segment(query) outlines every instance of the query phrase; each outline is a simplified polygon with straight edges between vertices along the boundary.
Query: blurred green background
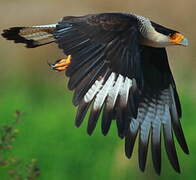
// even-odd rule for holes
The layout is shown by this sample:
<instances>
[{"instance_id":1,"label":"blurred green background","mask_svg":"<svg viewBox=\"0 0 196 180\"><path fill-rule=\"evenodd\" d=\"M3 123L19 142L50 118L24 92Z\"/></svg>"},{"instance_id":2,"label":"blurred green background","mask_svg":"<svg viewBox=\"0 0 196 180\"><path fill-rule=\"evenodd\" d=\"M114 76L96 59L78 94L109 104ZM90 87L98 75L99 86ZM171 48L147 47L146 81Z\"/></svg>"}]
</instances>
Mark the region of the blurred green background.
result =
<instances>
[{"instance_id":1,"label":"blurred green background","mask_svg":"<svg viewBox=\"0 0 196 180\"><path fill-rule=\"evenodd\" d=\"M12 114L17 108L25 113L22 118L24 120L19 127L20 133L14 144L13 155L27 159L36 158L41 172L40 180L72 180L79 179L104 180L153 179L186 179L191 180L196 178L196 143L195 139L196 119L196 92L195 71L196 63L195 59L196 39L195 33L196 25L195 21L196 15L195 9L196 5L196 0L166 0L162 1L152 0L72 0L36 0L32 1L24 0L0 0L0 26L1 30L12 26L24 26L54 23L60 20L63 16L70 15L82 15L91 13L119 11L124 12L131 12L146 16L156 22L177 30L185 34L190 39L190 46L186 48L180 47L174 47L168 48L168 53L171 67L175 77L183 109L183 117L182 122L190 150L190 155L186 156L176 143L182 171L181 175L174 173L166 157L164 147L162 153L163 160L162 167L162 174L160 177L156 176L152 167L151 158L149 153L146 172L142 173L138 170L137 155L137 145L132 160L126 159L124 155L124 142L117 137L116 128L113 123L112 129L107 137L102 137L99 123L94 134L90 138L86 133L86 122L78 130L74 125L74 119L76 110L71 102L72 92L68 91L66 87L67 80L64 76L64 73L56 73L51 71L47 65L47 61L52 62L64 56L55 44L33 49L25 49L23 45L17 45L0 38L0 124L11 121L13 118ZM2 168L0 170L0 180L7 180Z\"/></svg>"}]
</instances>

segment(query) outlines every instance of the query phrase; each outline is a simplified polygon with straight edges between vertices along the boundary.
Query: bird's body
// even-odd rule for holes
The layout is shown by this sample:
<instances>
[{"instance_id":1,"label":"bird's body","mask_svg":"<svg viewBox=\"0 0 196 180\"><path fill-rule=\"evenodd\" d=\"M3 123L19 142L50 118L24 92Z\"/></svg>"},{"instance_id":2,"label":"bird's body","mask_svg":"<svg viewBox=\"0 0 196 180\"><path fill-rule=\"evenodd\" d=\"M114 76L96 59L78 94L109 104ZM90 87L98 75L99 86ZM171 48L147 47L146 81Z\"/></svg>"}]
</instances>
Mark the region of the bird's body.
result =
<instances>
[{"instance_id":1,"label":"bird's body","mask_svg":"<svg viewBox=\"0 0 196 180\"><path fill-rule=\"evenodd\" d=\"M73 104L78 107L76 118L76 126L80 126L90 106L91 110L87 129L88 135L92 134L101 111L102 111L101 129L104 136L108 133L112 120L116 120L118 134L120 138L125 138L125 154L130 159L137 134L139 133L139 166L143 172L145 168L149 137L151 138L151 148L154 167L157 173L160 174L161 168L161 131L163 131L165 146L170 161L174 169L180 173L179 165L173 138L173 130L178 141L184 152L188 154L188 149L180 123L181 113L181 108L174 80L168 64L168 60L165 47L173 45L188 45L187 39L183 35L178 32L162 26L151 21L147 18L133 14L115 13L105 13L103 14L95 14L78 17L71 16L65 17L59 23L51 25L26 27L15 27L4 31L3 36L9 40L13 40L18 43L25 43L27 47L31 48L54 42L63 50L65 54L70 55L68 60L62 60L55 63L52 67L58 70L66 70L66 75L70 78L68 85L69 89L74 91Z\"/></svg>"}]
</instances>

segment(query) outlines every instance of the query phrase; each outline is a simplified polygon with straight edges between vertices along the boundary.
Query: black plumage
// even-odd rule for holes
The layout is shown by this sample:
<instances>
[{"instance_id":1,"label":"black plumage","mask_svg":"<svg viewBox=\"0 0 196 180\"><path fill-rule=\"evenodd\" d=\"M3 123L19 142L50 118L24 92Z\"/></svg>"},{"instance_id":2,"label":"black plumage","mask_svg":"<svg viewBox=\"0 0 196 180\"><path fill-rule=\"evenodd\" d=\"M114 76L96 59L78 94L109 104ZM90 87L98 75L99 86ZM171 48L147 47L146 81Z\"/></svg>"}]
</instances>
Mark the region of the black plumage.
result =
<instances>
[{"instance_id":1,"label":"black plumage","mask_svg":"<svg viewBox=\"0 0 196 180\"><path fill-rule=\"evenodd\" d=\"M114 111L113 109L109 109L105 106L107 105L104 105L103 110L101 125L102 134L105 135L107 135L111 125L112 121L114 118Z\"/></svg>"},{"instance_id":2,"label":"black plumage","mask_svg":"<svg viewBox=\"0 0 196 180\"><path fill-rule=\"evenodd\" d=\"M92 106L91 111L89 117L87 128L87 132L89 135L93 135L92 134L95 128L101 111L101 109L93 109L93 108Z\"/></svg>"},{"instance_id":3,"label":"black plumage","mask_svg":"<svg viewBox=\"0 0 196 180\"><path fill-rule=\"evenodd\" d=\"M80 126L83 121L86 114L90 105L90 103L86 103L83 101L81 101L78 107L76 116L75 120L75 124L78 128Z\"/></svg>"}]
</instances>

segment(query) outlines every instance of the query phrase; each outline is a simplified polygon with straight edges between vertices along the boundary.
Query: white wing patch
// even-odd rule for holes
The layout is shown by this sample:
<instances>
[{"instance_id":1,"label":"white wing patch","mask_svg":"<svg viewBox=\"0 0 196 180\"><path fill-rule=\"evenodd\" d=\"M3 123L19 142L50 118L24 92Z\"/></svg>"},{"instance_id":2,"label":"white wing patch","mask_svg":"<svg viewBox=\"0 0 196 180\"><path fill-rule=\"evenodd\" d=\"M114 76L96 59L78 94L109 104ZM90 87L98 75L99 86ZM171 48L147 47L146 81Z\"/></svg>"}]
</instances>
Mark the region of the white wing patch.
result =
<instances>
[{"instance_id":1,"label":"white wing patch","mask_svg":"<svg viewBox=\"0 0 196 180\"><path fill-rule=\"evenodd\" d=\"M126 106L127 104L129 93L129 91L132 86L132 80L127 77L126 77L124 82L123 83L119 93L120 95L120 103L122 106Z\"/></svg>"},{"instance_id":2,"label":"white wing patch","mask_svg":"<svg viewBox=\"0 0 196 180\"><path fill-rule=\"evenodd\" d=\"M102 84L104 80L104 78L100 79L102 80L96 80L95 82L92 86L88 91L84 97L84 101L87 103L91 101L97 93L102 87L103 85Z\"/></svg>"},{"instance_id":3,"label":"white wing patch","mask_svg":"<svg viewBox=\"0 0 196 180\"><path fill-rule=\"evenodd\" d=\"M108 94L107 100L106 104L107 108L112 109L114 106L119 93L121 86L122 88L124 77L121 75L119 75L114 85L111 89L109 93Z\"/></svg>"},{"instance_id":4,"label":"white wing patch","mask_svg":"<svg viewBox=\"0 0 196 180\"><path fill-rule=\"evenodd\" d=\"M110 77L108 79L104 85L103 86L103 87L98 93L96 97L93 105L93 109L100 109L104 102L106 97L107 97L107 96L115 81L114 82L115 78L115 73L111 73Z\"/></svg>"},{"instance_id":5,"label":"white wing patch","mask_svg":"<svg viewBox=\"0 0 196 180\"><path fill-rule=\"evenodd\" d=\"M104 78L103 76L100 80L96 80L95 82L84 96L84 102L87 103L91 102L94 98L93 109L96 110L97 110L101 108L105 101L107 109L111 109L114 107L118 96L120 97L120 105L125 106L127 105L128 98L130 89L132 86L132 80L127 77L123 77L122 75L112 72L104 84Z\"/></svg>"}]
</instances>

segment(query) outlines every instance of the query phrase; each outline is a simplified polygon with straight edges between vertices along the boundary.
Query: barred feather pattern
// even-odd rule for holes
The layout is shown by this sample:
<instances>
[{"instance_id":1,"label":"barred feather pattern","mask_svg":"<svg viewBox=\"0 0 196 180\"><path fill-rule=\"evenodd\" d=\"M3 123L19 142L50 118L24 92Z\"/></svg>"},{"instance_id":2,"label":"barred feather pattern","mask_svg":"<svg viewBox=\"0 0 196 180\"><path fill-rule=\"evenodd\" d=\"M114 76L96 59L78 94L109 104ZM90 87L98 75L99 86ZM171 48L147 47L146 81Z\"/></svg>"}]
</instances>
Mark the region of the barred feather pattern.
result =
<instances>
[{"instance_id":1,"label":"barred feather pattern","mask_svg":"<svg viewBox=\"0 0 196 180\"><path fill-rule=\"evenodd\" d=\"M47 44L51 43L55 41L53 34L55 32L56 28L56 24L53 24L49 25L45 25L26 27L13 27L9 29L4 30L2 36L9 40L13 40L16 43L25 43L27 48L32 48Z\"/></svg>"},{"instance_id":2,"label":"barred feather pattern","mask_svg":"<svg viewBox=\"0 0 196 180\"><path fill-rule=\"evenodd\" d=\"M189 153L187 144L186 143L183 132L180 130L176 132L175 128L171 126L174 124L174 113L177 114L177 109L171 111L173 106L176 106L176 101L175 103L174 98L173 89L170 84L170 87L161 91L161 92L156 95L152 96L148 94L144 97L138 108L138 115L136 119L132 118L130 124L130 130L125 140L125 152L127 157L130 158L132 154L133 150L134 143L138 132L139 134L139 139L138 156L139 166L142 171L145 171L146 162L148 147L150 137L151 135L151 149L153 164L156 172L160 175L161 169L161 128L163 128L164 141L168 157L171 164L176 171L180 173L180 168L177 155L173 137L173 130L177 136L178 141L182 148L185 153ZM176 124L177 127L181 127L179 117L176 117L175 121L177 121Z\"/></svg>"}]
</instances>

